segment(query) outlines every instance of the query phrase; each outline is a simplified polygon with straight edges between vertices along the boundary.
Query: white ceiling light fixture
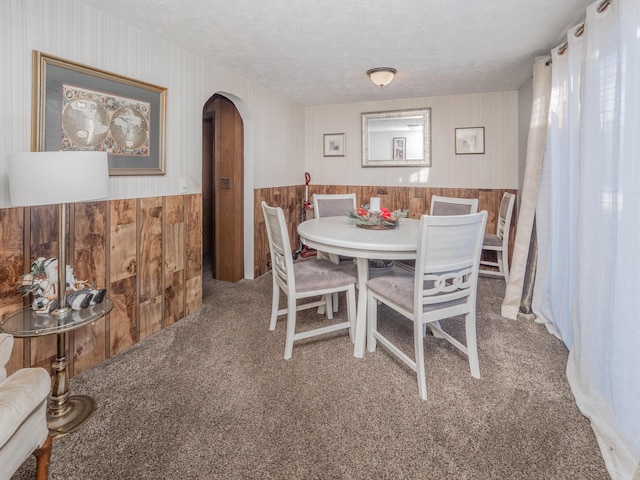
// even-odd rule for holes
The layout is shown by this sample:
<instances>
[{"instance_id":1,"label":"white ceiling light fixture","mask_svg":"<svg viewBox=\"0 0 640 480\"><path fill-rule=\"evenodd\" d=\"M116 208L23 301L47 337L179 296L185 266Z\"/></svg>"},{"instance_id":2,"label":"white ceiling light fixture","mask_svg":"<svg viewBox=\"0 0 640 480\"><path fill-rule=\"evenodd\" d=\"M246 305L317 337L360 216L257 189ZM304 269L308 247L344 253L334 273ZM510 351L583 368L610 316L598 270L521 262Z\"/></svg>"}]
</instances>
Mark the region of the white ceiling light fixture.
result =
<instances>
[{"instance_id":1,"label":"white ceiling light fixture","mask_svg":"<svg viewBox=\"0 0 640 480\"><path fill-rule=\"evenodd\" d=\"M377 67L367 71L367 74L373 83L381 87L381 88L389 84L394 78L397 71L396 69L388 67Z\"/></svg>"}]
</instances>

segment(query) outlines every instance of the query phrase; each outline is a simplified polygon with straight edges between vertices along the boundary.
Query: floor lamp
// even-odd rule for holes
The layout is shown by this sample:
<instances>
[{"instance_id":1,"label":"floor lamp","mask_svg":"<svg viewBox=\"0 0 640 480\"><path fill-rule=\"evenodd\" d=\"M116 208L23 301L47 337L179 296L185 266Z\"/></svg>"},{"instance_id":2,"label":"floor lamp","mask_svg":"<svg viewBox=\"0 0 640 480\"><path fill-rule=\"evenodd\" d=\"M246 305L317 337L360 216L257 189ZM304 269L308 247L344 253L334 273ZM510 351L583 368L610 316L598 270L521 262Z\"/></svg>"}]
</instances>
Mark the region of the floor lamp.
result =
<instances>
[{"instance_id":1,"label":"floor lamp","mask_svg":"<svg viewBox=\"0 0 640 480\"><path fill-rule=\"evenodd\" d=\"M11 204L15 206L32 206L58 204L58 281L56 309L48 313L59 322L63 322L73 313L66 303L66 204L104 199L109 197L109 184L108 157L106 152L86 151L68 151L64 152L36 152L8 154L8 173L10 197ZM53 383L48 412L50 429L68 433L81 425L94 413L95 403L90 397L78 396L70 397L68 389L67 356L67 331L57 333L57 346L56 361L52 364Z\"/></svg>"}]
</instances>

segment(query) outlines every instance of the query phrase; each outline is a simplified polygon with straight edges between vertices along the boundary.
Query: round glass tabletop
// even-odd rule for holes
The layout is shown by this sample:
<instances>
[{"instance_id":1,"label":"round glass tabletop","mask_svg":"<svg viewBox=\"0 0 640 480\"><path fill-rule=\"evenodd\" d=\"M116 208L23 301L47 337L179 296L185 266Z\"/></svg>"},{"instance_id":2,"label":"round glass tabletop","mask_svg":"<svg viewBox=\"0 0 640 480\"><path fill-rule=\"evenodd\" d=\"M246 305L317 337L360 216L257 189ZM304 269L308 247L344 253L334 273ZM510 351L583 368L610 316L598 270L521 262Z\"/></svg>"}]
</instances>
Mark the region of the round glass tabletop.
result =
<instances>
[{"instance_id":1,"label":"round glass tabletop","mask_svg":"<svg viewBox=\"0 0 640 480\"><path fill-rule=\"evenodd\" d=\"M9 315L0 322L0 331L10 334L16 337L33 337L73 330L88 323L98 320L109 312L113 307L113 301L106 296L101 303L95 304L80 310L72 310L65 314L58 316L53 315L49 313L36 313L30 307L26 307L19 311Z\"/></svg>"}]
</instances>

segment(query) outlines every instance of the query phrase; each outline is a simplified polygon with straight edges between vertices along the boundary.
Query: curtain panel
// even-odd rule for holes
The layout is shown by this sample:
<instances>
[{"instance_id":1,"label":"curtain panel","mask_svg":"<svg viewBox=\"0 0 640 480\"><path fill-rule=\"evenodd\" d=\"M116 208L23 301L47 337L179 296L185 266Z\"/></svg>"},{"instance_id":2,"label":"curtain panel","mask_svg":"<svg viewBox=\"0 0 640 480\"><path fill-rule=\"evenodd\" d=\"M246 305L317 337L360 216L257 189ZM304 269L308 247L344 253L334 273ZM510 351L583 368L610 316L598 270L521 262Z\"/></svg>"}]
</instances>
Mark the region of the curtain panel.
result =
<instances>
[{"instance_id":1,"label":"curtain panel","mask_svg":"<svg viewBox=\"0 0 640 480\"><path fill-rule=\"evenodd\" d=\"M534 66L534 100L518 234L513 269L520 273L509 282L502 308L504 316L515 319L530 285L525 284L525 278L534 277L531 307L537 321L545 323L549 331L562 340L569 350L567 377L579 408L589 418L612 479L640 479L640 307L640 252L640 36L640 3L636 0L597 1L587 8L585 24L569 29L566 44L551 51L551 77L548 97L537 91L536 75L547 79L538 60ZM543 135L537 115L544 109L537 103L542 98L549 99ZM537 259L534 263L524 248L530 244L537 244ZM541 134L544 145L538 149Z\"/></svg>"}]
</instances>

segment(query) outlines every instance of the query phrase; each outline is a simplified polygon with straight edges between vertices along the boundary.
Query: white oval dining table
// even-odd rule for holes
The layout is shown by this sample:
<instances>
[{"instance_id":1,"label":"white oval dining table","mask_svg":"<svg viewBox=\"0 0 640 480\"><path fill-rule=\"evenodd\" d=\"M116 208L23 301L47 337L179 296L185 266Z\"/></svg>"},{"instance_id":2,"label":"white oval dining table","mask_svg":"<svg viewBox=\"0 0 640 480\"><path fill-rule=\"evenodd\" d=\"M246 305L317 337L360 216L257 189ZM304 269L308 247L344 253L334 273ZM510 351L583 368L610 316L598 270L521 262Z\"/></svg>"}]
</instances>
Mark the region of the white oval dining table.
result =
<instances>
[{"instance_id":1,"label":"white oval dining table","mask_svg":"<svg viewBox=\"0 0 640 480\"><path fill-rule=\"evenodd\" d=\"M391 260L416 259L419 228L419 220L406 218L401 219L398 227L390 230L374 230L357 227L350 218L343 216L338 217L324 217L307 220L298 225L297 230L303 244L318 251L357 258L358 284L358 296L356 320L356 329L354 339L354 357L363 358L366 345L366 317L367 289L366 285L369 275L368 259Z\"/></svg>"}]
</instances>

